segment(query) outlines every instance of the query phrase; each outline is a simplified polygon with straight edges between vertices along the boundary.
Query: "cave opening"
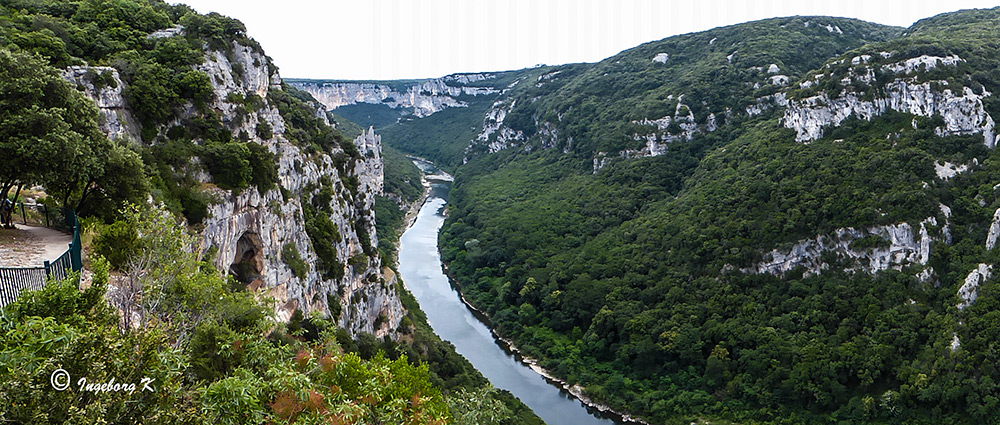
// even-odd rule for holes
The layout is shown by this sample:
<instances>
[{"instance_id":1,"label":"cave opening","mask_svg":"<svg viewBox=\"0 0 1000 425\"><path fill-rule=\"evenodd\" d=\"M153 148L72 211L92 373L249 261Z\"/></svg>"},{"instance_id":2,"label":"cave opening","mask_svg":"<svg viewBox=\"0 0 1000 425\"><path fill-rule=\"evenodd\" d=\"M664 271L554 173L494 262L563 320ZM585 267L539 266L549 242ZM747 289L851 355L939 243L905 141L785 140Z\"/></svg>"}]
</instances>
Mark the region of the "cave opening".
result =
<instances>
[{"instance_id":1,"label":"cave opening","mask_svg":"<svg viewBox=\"0 0 1000 425\"><path fill-rule=\"evenodd\" d=\"M241 283L248 289L254 290L261 286L264 261L262 250L262 244L259 235L253 232L248 231L243 234L237 242L234 260L229 269L230 274L234 276L237 281Z\"/></svg>"}]
</instances>

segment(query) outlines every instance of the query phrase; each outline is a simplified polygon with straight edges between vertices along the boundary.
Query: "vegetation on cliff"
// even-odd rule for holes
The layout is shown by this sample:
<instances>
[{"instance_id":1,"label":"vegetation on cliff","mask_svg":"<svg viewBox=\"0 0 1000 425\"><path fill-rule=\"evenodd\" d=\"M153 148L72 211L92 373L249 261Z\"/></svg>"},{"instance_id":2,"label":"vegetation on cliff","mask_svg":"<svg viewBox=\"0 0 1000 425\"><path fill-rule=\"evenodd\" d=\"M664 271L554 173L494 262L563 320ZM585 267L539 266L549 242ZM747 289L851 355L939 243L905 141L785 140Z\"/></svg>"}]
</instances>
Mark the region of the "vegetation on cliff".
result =
<instances>
[{"instance_id":1,"label":"vegetation on cliff","mask_svg":"<svg viewBox=\"0 0 1000 425\"><path fill-rule=\"evenodd\" d=\"M442 239L443 257L473 303L490 314L497 328L558 376L582 385L592 397L657 422L711 418L760 423L827 423L833 421L889 423L978 423L995 420L1000 391L989 339L1000 325L989 313L995 282L984 281L975 304L959 311L956 294L977 264L996 264L998 253L983 246L998 201L993 184L999 180L996 151L985 148L982 134L941 137L942 117L922 117L890 111L870 121L853 118L827 129L824 137L806 144L795 142L795 132L778 125L782 106L765 100L777 93L804 96L798 83L824 73L846 72L852 56L894 51L893 62L924 54L961 56L960 66L918 70L915 79L945 80L940 89L996 92L999 79L994 67L997 10L960 12L922 20L906 31L850 20L819 17L779 18L681 36L639 46L594 65L572 66L538 84L519 86L508 94L518 103L507 114L506 126L525 135L511 148L487 155L483 144L473 144L468 163L458 168ZM934 236L926 266L912 261L871 275L850 258L822 257L827 268L817 275L803 266L779 276L744 272L769 258L766 253L846 227L859 229L905 223L915 230L927 218L937 219L926 227ZM652 126L635 122L674 115L692 115L700 131L669 143L663 155L623 160L616 152L641 149ZM934 170L945 163L967 165L967 171L943 179ZM788 89L770 82L772 62L790 80ZM884 248L885 239L856 240L855 250ZM551 122L560 132L554 147L541 132ZM598 151L617 158L597 168ZM993 96L983 99L986 112L997 112ZM650 62L658 52L670 53L666 63ZM718 129L706 131L710 114L716 115ZM770 106L747 113L762 99ZM409 153L423 154L419 143ZM931 278L917 276L933 269Z\"/></svg>"}]
</instances>

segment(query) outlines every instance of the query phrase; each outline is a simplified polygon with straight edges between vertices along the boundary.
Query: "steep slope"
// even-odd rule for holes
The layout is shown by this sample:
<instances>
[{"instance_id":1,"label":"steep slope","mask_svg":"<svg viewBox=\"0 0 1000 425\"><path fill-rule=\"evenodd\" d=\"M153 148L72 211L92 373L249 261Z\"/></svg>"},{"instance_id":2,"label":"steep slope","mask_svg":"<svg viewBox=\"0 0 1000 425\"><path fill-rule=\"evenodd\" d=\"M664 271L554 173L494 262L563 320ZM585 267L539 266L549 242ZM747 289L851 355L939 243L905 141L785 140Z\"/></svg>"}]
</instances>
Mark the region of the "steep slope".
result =
<instances>
[{"instance_id":1,"label":"steep slope","mask_svg":"<svg viewBox=\"0 0 1000 425\"><path fill-rule=\"evenodd\" d=\"M998 325L989 318L994 263L997 166L995 146L997 25L1000 10L956 12L920 21L898 38L899 30L850 20L808 17L773 19L672 38L630 50L593 66L570 66L562 83L558 74L512 91L487 115L483 133L457 173L449 217L442 235L445 259L471 301L491 315L500 333L509 336L556 375L585 388L588 395L657 422L709 418L761 422L822 422L977 423L995 418L990 401L1000 393L988 339ZM560 85L542 94L549 80Z\"/></svg>"},{"instance_id":2,"label":"steep slope","mask_svg":"<svg viewBox=\"0 0 1000 425\"><path fill-rule=\"evenodd\" d=\"M712 132L726 124L738 124L760 113L771 104L757 105L779 92L781 88L832 57L870 41L884 40L898 33L896 29L854 20L817 17L792 17L771 19L674 37L642 45L591 65L561 67L539 76L533 83L521 85L517 91L496 105L487 117L487 125L471 152L496 150L526 144L564 149L581 155L634 157L662 154L673 141L692 139L695 134Z\"/></svg>"},{"instance_id":3,"label":"steep slope","mask_svg":"<svg viewBox=\"0 0 1000 425\"><path fill-rule=\"evenodd\" d=\"M309 98L284 87L275 67L238 21L216 15L197 15L184 6L122 2L87 2L58 5L29 1L4 10L3 41L7 48L33 49L46 57L54 67L65 67L64 77L97 102L106 135L142 154L145 163L153 170L154 198L184 216L202 237L199 250L247 289L275 300L274 309L280 321L286 321L297 311L330 317L353 333L367 332L381 336L393 333L404 313L392 282L383 278L375 228L374 201L384 193L380 138L370 129L351 141L343 137ZM313 267L293 269L292 265L302 262Z\"/></svg>"}]
</instances>

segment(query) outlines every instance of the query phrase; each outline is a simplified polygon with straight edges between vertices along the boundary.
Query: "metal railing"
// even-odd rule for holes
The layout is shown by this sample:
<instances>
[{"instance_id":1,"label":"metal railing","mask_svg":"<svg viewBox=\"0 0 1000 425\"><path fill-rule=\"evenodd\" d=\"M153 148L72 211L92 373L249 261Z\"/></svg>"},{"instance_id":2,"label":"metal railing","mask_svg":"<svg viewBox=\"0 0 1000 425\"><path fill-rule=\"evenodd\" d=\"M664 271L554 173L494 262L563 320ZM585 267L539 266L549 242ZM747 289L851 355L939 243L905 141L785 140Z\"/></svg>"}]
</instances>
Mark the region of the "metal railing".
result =
<instances>
[{"instance_id":1,"label":"metal railing","mask_svg":"<svg viewBox=\"0 0 1000 425\"><path fill-rule=\"evenodd\" d=\"M0 268L0 308L4 307L17 299L24 290L42 290L51 279L63 280L70 276L72 271L82 271L82 247L79 221L74 214L70 218L75 224L73 242L69 244L69 249L52 261L45 260L42 267L11 268Z\"/></svg>"}]
</instances>

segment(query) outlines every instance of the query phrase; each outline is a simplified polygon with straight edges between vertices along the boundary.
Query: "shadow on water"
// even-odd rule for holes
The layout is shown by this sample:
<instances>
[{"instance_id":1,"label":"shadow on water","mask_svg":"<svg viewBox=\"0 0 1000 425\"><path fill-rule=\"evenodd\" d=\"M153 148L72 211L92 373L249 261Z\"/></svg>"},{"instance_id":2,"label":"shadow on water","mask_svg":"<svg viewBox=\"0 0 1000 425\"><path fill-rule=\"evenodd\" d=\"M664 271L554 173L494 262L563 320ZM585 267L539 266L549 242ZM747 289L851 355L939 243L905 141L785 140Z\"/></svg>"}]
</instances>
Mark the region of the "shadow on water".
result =
<instances>
[{"instance_id":1,"label":"shadow on water","mask_svg":"<svg viewBox=\"0 0 1000 425\"><path fill-rule=\"evenodd\" d=\"M524 402L540 417L551 425L622 424L618 418L608 417L579 401L566 391L522 363L520 358L503 343L495 338L487 325L488 319L468 308L444 272L438 249L438 232L444 221L444 210L451 186L450 176L434 168L432 164L416 162L425 173L448 178L432 178L430 192L414 223L401 238L399 256L399 270L406 286L418 300L435 332L455 345L457 351L464 356L498 388L508 390Z\"/></svg>"}]
</instances>

